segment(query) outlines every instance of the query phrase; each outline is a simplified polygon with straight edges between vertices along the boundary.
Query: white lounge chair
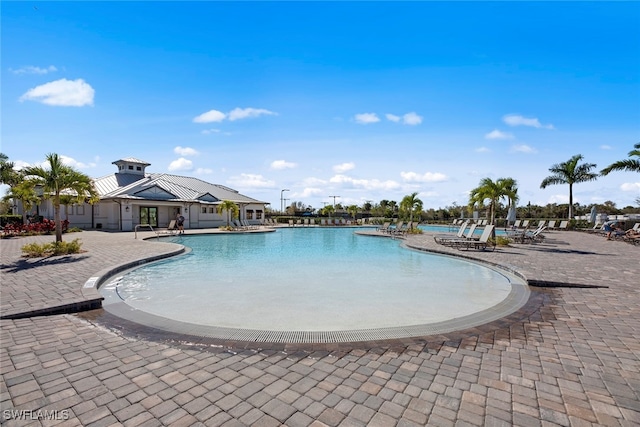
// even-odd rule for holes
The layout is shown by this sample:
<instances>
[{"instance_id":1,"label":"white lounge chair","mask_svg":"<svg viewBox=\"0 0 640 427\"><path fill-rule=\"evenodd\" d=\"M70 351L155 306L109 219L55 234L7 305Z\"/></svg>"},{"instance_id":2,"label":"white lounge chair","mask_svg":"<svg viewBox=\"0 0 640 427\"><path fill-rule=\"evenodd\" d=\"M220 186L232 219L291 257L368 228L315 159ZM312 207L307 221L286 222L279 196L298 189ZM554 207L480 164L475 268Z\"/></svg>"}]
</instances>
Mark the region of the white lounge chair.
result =
<instances>
[{"instance_id":1,"label":"white lounge chair","mask_svg":"<svg viewBox=\"0 0 640 427\"><path fill-rule=\"evenodd\" d=\"M478 239L474 235L475 231L477 227L477 224L472 224L467 232L463 236L459 237L453 237L449 238L443 237L439 238L436 242L445 246L455 246L459 243L463 243L468 241Z\"/></svg>"},{"instance_id":2,"label":"white lounge chair","mask_svg":"<svg viewBox=\"0 0 640 427\"><path fill-rule=\"evenodd\" d=\"M455 247L459 249L463 249L468 250L468 249L485 250L490 247L492 251L495 250L495 243L492 239L494 229L495 225L489 224L484 229L482 234L479 239L467 239L466 241L457 243Z\"/></svg>"}]
</instances>

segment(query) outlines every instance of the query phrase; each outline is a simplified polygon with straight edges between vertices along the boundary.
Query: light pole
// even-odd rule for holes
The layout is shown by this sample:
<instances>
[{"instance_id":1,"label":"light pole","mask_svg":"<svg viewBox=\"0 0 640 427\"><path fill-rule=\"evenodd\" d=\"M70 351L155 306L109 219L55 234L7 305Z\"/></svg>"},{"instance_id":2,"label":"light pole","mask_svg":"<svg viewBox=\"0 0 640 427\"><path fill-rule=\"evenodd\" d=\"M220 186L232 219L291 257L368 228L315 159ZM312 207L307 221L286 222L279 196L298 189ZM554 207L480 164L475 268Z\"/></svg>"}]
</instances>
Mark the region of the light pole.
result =
<instances>
[{"instance_id":1,"label":"light pole","mask_svg":"<svg viewBox=\"0 0 640 427\"><path fill-rule=\"evenodd\" d=\"M281 203L281 213L285 212L284 211L283 202L284 201L283 194L286 191L291 191L288 189L282 189L281 192L281 199L280 197Z\"/></svg>"},{"instance_id":2,"label":"light pole","mask_svg":"<svg viewBox=\"0 0 640 427\"><path fill-rule=\"evenodd\" d=\"M334 210L335 212L335 199L340 197L342 196L329 196L327 197L332 197L334 200L333 204Z\"/></svg>"}]
</instances>

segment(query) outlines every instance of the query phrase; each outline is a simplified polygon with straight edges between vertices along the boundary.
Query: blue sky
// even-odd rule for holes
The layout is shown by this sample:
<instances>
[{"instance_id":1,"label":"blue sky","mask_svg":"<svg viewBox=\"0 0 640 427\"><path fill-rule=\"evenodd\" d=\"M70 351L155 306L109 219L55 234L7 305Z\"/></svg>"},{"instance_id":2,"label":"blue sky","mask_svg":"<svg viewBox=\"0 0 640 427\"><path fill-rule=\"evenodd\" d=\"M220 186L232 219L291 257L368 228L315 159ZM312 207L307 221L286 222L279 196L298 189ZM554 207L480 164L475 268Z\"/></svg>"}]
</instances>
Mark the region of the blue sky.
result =
<instances>
[{"instance_id":1,"label":"blue sky","mask_svg":"<svg viewBox=\"0 0 640 427\"><path fill-rule=\"evenodd\" d=\"M69 165L97 178L117 171L112 161L132 156L152 164L146 171L192 176L231 187L279 208L282 188L286 198L319 208L328 203L361 204L366 201L395 200L416 191L427 209L467 203L469 191L484 177L517 179L521 205L568 202L568 185L538 188L552 166L580 153L599 170L626 155L640 139L640 2L402 2L192 2L3 2L1 8L2 152L18 165L41 163L49 151L65 156ZM584 204L613 201L620 207L631 205L640 194L640 178L637 173L617 172L574 187L574 201Z\"/></svg>"}]
</instances>

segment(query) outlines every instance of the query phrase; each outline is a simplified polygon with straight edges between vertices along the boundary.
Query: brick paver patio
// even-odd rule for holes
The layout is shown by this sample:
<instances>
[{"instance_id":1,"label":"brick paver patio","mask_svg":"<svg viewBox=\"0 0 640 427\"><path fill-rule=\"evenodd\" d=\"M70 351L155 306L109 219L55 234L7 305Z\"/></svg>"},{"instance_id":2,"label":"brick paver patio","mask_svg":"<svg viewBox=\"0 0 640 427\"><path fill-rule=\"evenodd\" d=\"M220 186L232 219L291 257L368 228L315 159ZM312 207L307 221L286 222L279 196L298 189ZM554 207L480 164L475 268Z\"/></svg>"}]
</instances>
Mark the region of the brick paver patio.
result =
<instances>
[{"instance_id":1,"label":"brick paver patio","mask_svg":"<svg viewBox=\"0 0 640 427\"><path fill-rule=\"evenodd\" d=\"M429 234L407 237L406 244L427 250L444 251L508 267L525 276L532 283L557 287L532 287L531 303L514 315L484 326L445 335L379 342L287 346L237 342L225 343L159 333L117 321L99 309L74 314L34 315L44 309L82 304L88 299L81 289L88 279L117 266L155 256L166 256L180 249L174 244L133 239L133 234L86 231L64 239L81 238L86 253L40 260L21 258L20 246L32 241L51 241L51 236L1 240L1 314L25 318L0 320L1 333L0 360L0 423L9 426L41 425L136 426L144 425L267 426L454 426L509 425L528 426L575 425L640 426L640 248L581 232L551 232L541 245L514 245L491 252L459 251L436 245Z\"/></svg>"}]
</instances>

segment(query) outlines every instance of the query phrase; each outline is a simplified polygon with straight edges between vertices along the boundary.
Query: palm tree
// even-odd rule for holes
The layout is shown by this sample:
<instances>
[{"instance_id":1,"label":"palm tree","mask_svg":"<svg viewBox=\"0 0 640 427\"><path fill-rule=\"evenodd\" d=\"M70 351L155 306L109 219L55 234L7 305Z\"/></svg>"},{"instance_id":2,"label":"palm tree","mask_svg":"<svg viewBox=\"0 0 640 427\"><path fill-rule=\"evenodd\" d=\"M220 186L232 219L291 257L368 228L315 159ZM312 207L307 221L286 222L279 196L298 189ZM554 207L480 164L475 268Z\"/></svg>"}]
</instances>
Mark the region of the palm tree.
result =
<instances>
[{"instance_id":1,"label":"palm tree","mask_svg":"<svg viewBox=\"0 0 640 427\"><path fill-rule=\"evenodd\" d=\"M590 171L598 165L589 163L578 164L579 160L583 160L583 155L579 154L574 156L566 162L554 165L548 170L554 174L547 177L542 181L540 188L543 189L550 185L559 184L569 184L569 204L568 217L570 220L573 216L573 184L578 183L596 180L599 174Z\"/></svg>"},{"instance_id":2,"label":"palm tree","mask_svg":"<svg viewBox=\"0 0 640 427\"><path fill-rule=\"evenodd\" d=\"M20 183L22 179L21 174L14 170L14 163L8 161L8 156L0 152L0 184L6 184L12 187Z\"/></svg>"},{"instance_id":3,"label":"palm tree","mask_svg":"<svg viewBox=\"0 0 640 427\"><path fill-rule=\"evenodd\" d=\"M323 214L329 216L330 218L335 211L333 205L326 205L323 209L322 207Z\"/></svg>"},{"instance_id":4,"label":"palm tree","mask_svg":"<svg viewBox=\"0 0 640 427\"><path fill-rule=\"evenodd\" d=\"M413 223L413 216L414 212L418 213L422 212L423 206L423 202L417 197L418 193L416 192L411 194L404 197L400 203L400 210L404 212L409 212L409 221Z\"/></svg>"},{"instance_id":5,"label":"palm tree","mask_svg":"<svg viewBox=\"0 0 640 427\"><path fill-rule=\"evenodd\" d=\"M237 205L232 201L228 200L223 200L217 207L217 212L220 216L225 210L227 213L227 227L230 227L230 222L232 215L234 217L239 214L239 209Z\"/></svg>"},{"instance_id":6,"label":"palm tree","mask_svg":"<svg viewBox=\"0 0 640 427\"><path fill-rule=\"evenodd\" d=\"M623 171L640 172L640 143L634 144L634 149L628 153L628 157L635 156L639 159L628 159L617 161L608 166L599 172L603 176L609 175L608 174L613 171Z\"/></svg>"},{"instance_id":7,"label":"palm tree","mask_svg":"<svg viewBox=\"0 0 640 427\"><path fill-rule=\"evenodd\" d=\"M56 242L62 242L62 225L60 217L60 197L63 192L68 192L75 193L78 203L83 202L88 198L90 203L98 199L97 192L90 177L63 163L61 157L57 154L51 153L46 156L48 164L46 168L40 166L24 168L24 176L32 177L36 185L42 186L45 196L52 199L54 210L54 218L56 225Z\"/></svg>"},{"instance_id":8,"label":"palm tree","mask_svg":"<svg viewBox=\"0 0 640 427\"><path fill-rule=\"evenodd\" d=\"M11 199L20 201L22 205L22 216L23 224L26 224L26 219L27 215L31 210L34 204L37 204L40 200L35 190L35 183L31 180L25 180L11 187L9 191L4 197L5 201Z\"/></svg>"},{"instance_id":9,"label":"palm tree","mask_svg":"<svg viewBox=\"0 0 640 427\"><path fill-rule=\"evenodd\" d=\"M356 216L359 209L357 205L351 205L347 207L347 212L352 216L354 220L356 220Z\"/></svg>"},{"instance_id":10,"label":"palm tree","mask_svg":"<svg viewBox=\"0 0 640 427\"><path fill-rule=\"evenodd\" d=\"M477 204L482 205L487 198L489 201L490 223L494 225L497 204L501 198L505 197L511 202L517 200L517 182L511 178L500 178L494 182L489 178L483 178L480 182L478 187L471 190L469 202L469 206L472 207Z\"/></svg>"}]
</instances>

